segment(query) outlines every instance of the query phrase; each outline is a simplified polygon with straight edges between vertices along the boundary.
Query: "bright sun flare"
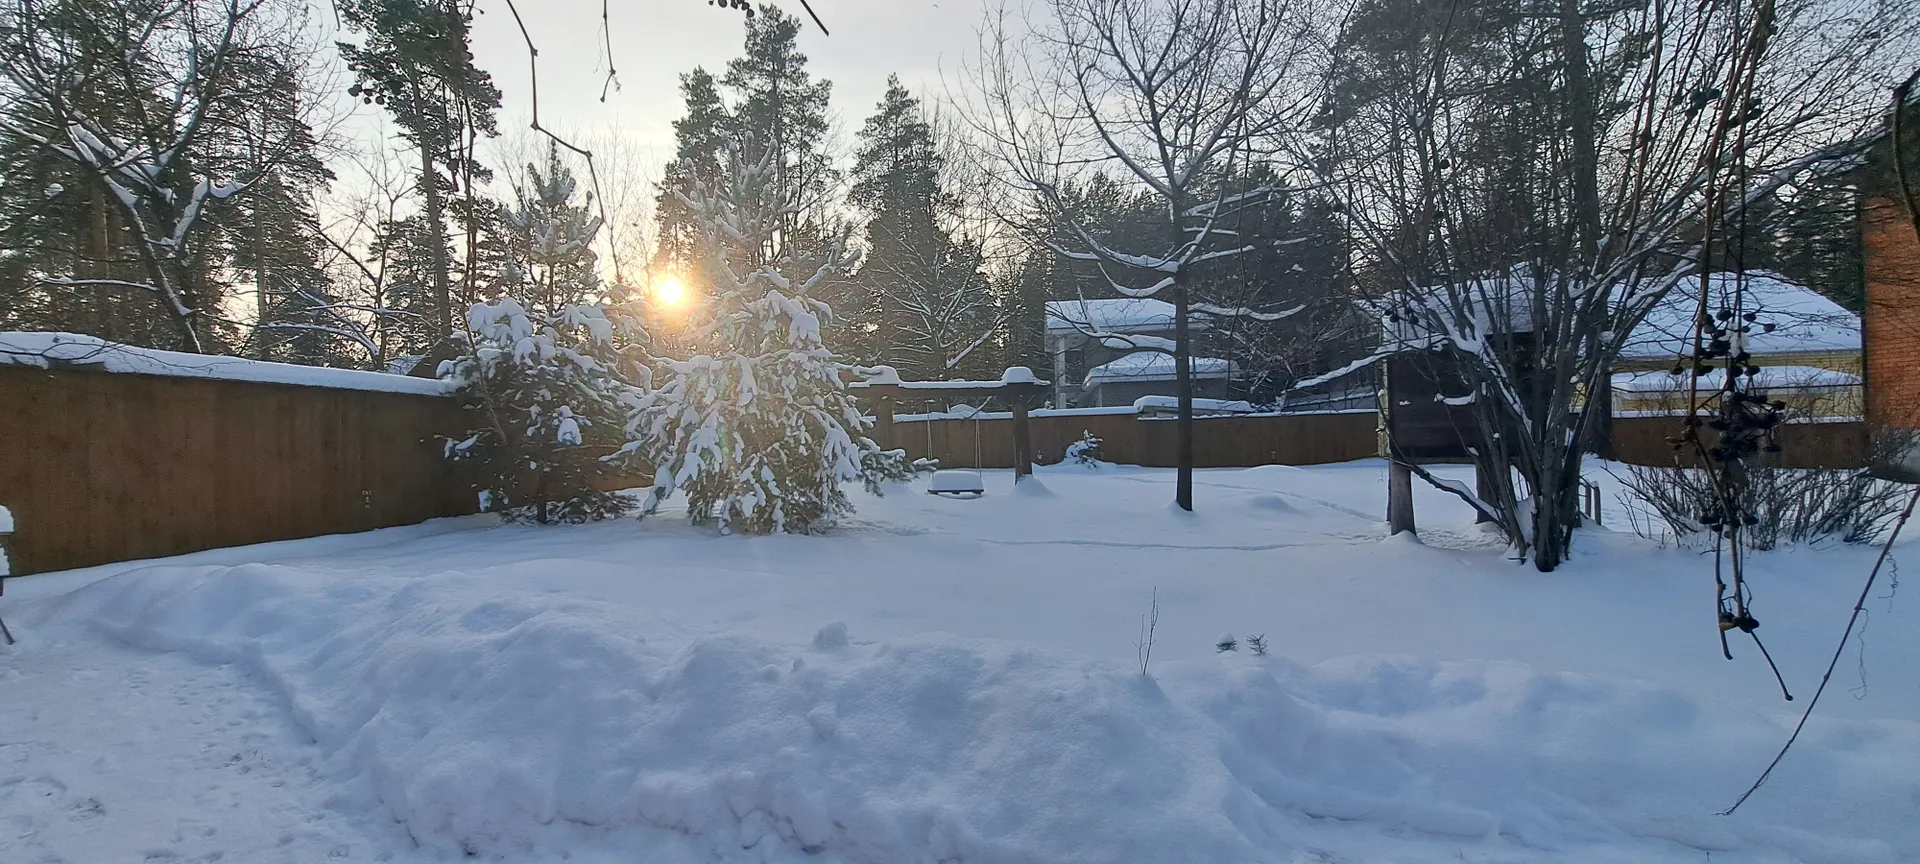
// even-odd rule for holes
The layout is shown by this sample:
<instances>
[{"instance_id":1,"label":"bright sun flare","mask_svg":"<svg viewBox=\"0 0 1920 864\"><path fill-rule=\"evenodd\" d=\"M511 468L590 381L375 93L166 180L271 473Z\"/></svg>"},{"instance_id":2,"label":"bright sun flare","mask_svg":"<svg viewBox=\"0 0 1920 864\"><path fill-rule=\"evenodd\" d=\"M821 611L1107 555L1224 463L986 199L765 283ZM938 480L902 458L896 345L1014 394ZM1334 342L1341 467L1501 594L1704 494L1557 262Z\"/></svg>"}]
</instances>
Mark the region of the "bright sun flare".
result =
<instances>
[{"instance_id":1,"label":"bright sun flare","mask_svg":"<svg viewBox=\"0 0 1920 864\"><path fill-rule=\"evenodd\" d=\"M687 298L687 293L684 284L676 277L672 275L665 275L655 279L652 286L651 292L655 301L663 306L676 307L684 303Z\"/></svg>"}]
</instances>

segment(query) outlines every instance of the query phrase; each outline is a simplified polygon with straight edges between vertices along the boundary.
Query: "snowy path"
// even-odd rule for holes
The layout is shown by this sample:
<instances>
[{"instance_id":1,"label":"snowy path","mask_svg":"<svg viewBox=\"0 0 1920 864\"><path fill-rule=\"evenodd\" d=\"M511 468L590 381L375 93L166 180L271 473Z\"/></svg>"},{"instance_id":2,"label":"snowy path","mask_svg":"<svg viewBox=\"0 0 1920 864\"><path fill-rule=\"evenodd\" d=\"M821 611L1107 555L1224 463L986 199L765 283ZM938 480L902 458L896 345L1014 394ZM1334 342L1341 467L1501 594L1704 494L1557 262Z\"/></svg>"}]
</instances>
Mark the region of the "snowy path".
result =
<instances>
[{"instance_id":1,"label":"snowy path","mask_svg":"<svg viewBox=\"0 0 1920 864\"><path fill-rule=\"evenodd\" d=\"M359 820L338 814L328 804L340 788L314 771L316 752L259 684L229 666L206 666L183 656L81 644L0 650L0 860L12 864L92 864L96 862L270 862L373 861L392 836L373 842Z\"/></svg>"}]
</instances>

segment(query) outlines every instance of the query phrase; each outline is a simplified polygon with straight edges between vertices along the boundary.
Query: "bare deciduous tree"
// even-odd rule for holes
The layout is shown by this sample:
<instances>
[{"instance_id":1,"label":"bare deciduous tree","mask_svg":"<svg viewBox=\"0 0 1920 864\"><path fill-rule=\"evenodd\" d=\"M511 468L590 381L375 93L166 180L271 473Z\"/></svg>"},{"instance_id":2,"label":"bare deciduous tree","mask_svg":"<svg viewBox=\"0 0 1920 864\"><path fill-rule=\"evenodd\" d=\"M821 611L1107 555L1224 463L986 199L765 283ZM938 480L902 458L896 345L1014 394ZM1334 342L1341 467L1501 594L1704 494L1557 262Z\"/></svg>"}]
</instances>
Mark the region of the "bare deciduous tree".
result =
<instances>
[{"instance_id":1,"label":"bare deciduous tree","mask_svg":"<svg viewBox=\"0 0 1920 864\"><path fill-rule=\"evenodd\" d=\"M1444 484L1495 521L1543 572L1565 560L1576 513L1583 447L1597 440L1608 411L1582 411L1582 403L1605 405L1610 365L1633 329L1673 290L1697 294L1702 313L1738 306L1738 298L1706 291L1706 273L1745 270L1734 236L1750 202L1770 194L1812 167L1853 152L1879 104L1877 80L1894 55L1913 51L1915 10L1904 0L1871 3L1873 15L1839 0L1765 0L1740 4L1543 2L1498 8L1427 0L1364 3L1336 61L1341 81L1329 99L1323 178L1341 192L1388 321L1389 353L1442 359L1467 385L1479 441L1474 457L1489 485L1477 496L1458 484ZM1405 38L1381 38L1377 29L1391 19Z\"/></svg>"},{"instance_id":2,"label":"bare deciduous tree","mask_svg":"<svg viewBox=\"0 0 1920 864\"><path fill-rule=\"evenodd\" d=\"M1179 405L1176 504L1192 510L1192 446L1191 311L1193 283L1205 264L1249 251L1223 224L1235 210L1273 190L1237 187L1233 181L1258 147L1285 133L1305 115L1304 83L1316 45L1312 13L1303 0L1049 0L1043 18L1028 20L1022 42L1035 47L1032 55L1016 50L1005 12L989 17L971 77L967 117L1006 177L1033 193L1069 240L1054 247L1054 253L1098 266L1117 295L1133 297L1167 296L1175 308L1171 345L1115 334L1089 334L1174 354ZM1106 168L1149 191L1156 198L1161 237L1152 249L1118 249L1102 241L1103 227L1086 223L1068 200L1069 183Z\"/></svg>"},{"instance_id":3,"label":"bare deciduous tree","mask_svg":"<svg viewBox=\"0 0 1920 864\"><path fill-rule=\"evenodd\" d=\"M283 160L299 152L306 129L298 116L275 123L248 123L252 105L273 82L245 73L246 66L287 68L298 40L299 11L276 0L176 0L164 3L109 2L91 5L10 0L0 7L0 87L5 89L6 110L0 112L0 129L67 163L104 194L100 198L129 237L139 275L45 277L46 285L76 289L113 288L147 293L188 350L205 351L209 322L219 317L218 298L197 260L210 208L241 194ZM216 135L247 139L211 158L205 142Z\"/></svg>"}]
</instances>

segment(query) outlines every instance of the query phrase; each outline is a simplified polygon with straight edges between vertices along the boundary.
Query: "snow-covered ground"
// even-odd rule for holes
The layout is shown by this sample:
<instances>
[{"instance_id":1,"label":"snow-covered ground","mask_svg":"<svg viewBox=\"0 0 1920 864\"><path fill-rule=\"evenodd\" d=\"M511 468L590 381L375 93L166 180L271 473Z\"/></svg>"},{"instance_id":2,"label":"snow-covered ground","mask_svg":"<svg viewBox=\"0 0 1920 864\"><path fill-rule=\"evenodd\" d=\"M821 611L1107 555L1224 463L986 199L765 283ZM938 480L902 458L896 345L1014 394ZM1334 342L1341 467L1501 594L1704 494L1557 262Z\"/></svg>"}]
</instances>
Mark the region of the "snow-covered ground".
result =
<instances>
[{"instance_id":1,"label":"snow-covered ground","mask_svg":"<svg viewBox=\"0 0 1920 864\"><path fill-rule=\"evenodd\" d=\"M1584 532L1573 563L1549 576L1516 565L1445 495L1420 490L1424 544L1381 538L1382 464L1202 471L1196 515L1171 510L1171 471L1056 466L1014 491L1007 472L988 472L985 498L953 501L905 489L874 501L831 537L714 537L679 516L572 527L503 526L480 517L12 580L0 608L21 644L0 650L0 862L560 860L584 862L1901 862L1920 858L1920 630L1905 596L1880 597L1815 721L1766 786L1734 817L1715 817L1768 761L1795 719L1749 641L1735 640L1736 663L1718 658L1709 560L1621 533ZM1753 556L1760 631L1800 698L1810 696L1867 568L1870 550L1843 547ZM1156 592L1159 612L1149 676L1140 675L1135 642ZM1222 633L1265 636L1271 655L1215 652Z\"/></svg>"}]
</instances>

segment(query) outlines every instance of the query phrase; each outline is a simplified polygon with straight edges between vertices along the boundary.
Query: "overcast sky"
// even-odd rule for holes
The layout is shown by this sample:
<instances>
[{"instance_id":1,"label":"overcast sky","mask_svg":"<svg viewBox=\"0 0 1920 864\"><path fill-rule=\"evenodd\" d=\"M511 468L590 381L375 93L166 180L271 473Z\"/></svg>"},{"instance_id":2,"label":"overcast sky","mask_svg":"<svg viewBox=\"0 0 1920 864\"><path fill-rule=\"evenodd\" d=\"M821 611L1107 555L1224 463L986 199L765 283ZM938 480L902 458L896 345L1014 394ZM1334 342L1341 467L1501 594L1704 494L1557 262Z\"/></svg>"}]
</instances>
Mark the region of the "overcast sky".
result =
<instances>
[{"instance_id":1,"label":"overcast sky","mask_svg":"<svg viewBox=\"0 0 1920 864\"><path fill-rule=\"evenodd\" d=\"M613 59L620 86L599 101L606 64L600 31L600 0L520 0L520 8L539 54L541 121L554 128L599 130L616 125L664 160L672 154L672 121L680 116L679 75L701 65L717 73L741 50L746 18L740 11L709 6L702 0L612 0L609 6ZM922 97L937 98L942 91L941 68L953 70L975 46L975 32L983 10L983 0L810 0L831 34L821 34L796 0L778 0L778 6L804 20L800 43L814 75L833 82L832 109L848 135L870 114L884 91L887 74L894 73ZM474 31L474 54L504 93L503 125L524 123L532 111L525 44L504 1L482 0Z\"/></svg>"}]
</instances>

